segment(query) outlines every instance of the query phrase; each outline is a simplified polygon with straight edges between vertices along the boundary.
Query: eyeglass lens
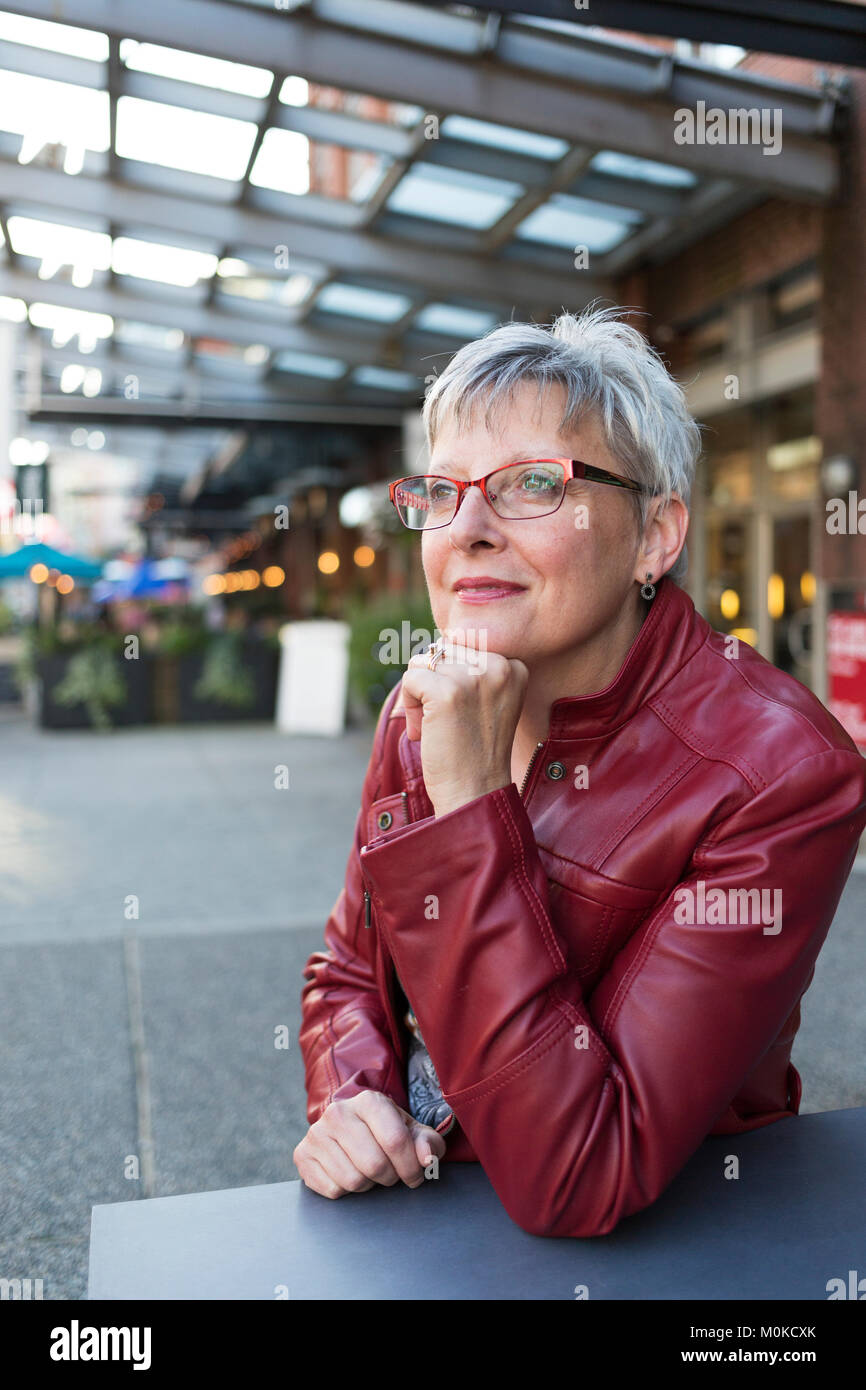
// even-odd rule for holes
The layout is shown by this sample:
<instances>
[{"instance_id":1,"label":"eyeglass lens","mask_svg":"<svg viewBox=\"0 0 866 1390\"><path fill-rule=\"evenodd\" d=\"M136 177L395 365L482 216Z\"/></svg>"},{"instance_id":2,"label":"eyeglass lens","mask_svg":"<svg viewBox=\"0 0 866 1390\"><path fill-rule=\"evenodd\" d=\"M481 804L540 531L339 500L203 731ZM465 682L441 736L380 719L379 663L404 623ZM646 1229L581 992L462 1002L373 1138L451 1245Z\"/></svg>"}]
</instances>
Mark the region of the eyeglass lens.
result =
<instances>
[{"instance_id":1,"label":"eyeglass lens","mask_svg":"<svg viewBox=\"0 0 866 1390\"><path fill-rule=\"evenodd\" d=\"M497 514L504 518L523 518L542 515L555 510L560 504L566 481L562 465L540 461L520 464L496 472L488 484L488 496ZM449 524L456 512L459 490L449 479L434 475L419 475L404 480L395 491L395 502L403 523L411 529L427 529Z\"/></svg>"}]
</instances>

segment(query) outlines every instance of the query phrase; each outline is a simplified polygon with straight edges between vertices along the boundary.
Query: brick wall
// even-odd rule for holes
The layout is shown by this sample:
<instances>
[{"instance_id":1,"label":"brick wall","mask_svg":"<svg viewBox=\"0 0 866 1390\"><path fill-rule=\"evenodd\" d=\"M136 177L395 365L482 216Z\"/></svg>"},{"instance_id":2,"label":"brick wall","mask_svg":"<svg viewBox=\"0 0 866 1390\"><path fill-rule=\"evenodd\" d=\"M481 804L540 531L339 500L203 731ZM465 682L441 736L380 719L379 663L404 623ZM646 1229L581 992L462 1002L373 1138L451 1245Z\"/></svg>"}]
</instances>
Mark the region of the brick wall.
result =
<instances>
[{"instance_id":1,"label":"brick wall","mask_svg":"<svg viewBox=\"0 0 866 1390\"><path fill-rule=\"evenodd\" d=\"M818 320L822 338L822 372L816 387L815 428L823 442L825 458L842 453L855 462L857 498L866 498L866 71L824 67L829 76L847 75L851 106L847 132L843 144L843 179L841 196L833 206L823 207L771 198L662 264L641 267L620 278L615 289L620 304L648 311L649 317L637 315L631 319L662 349L675 374L687 372L693 362L675 329L723 304L741 291L755 289L814 257L824 282ZM832 582L866 581L866 535L829 536L821 529L820 573ZM820 68L806 60L762 54L747 54L740 67L774 79L820 86Z\"/></svg>"},{"instance_id":2,"label":"brick wall","mask_svg":"<svg viewBox=\"0 0 866 1390\"><path fill-rule=\"evenodd\" d=\"M843 197L836 205L824 209L821 265L824 282L820 321L822 336L822 371L816 398L817 427L824 443L825 457L843 453L853 460L858 474L854 485L860 498L866 497L866 71L850 72L852 107L843 178ZM822 571L828 579L866 582L866 535L823 536Z\"/></svg>"},{"instance_id":3,"label":"brick wall","mask_svg":"<svg viewBox=\"0 0 866 1390\"><path fill-rule=\"evenodd\" d=\"M375 155L369 152L311 140L309 145L310 167L310 192L330 197L344 199L350 197L352 186L366 168L375 163ZM379 97L362 94L347 93L341 89L310 82L309 93L309 105L321 109L345 111L364 119L384 121L391 120L393 104Z\"/></svg>"}]
</instances>

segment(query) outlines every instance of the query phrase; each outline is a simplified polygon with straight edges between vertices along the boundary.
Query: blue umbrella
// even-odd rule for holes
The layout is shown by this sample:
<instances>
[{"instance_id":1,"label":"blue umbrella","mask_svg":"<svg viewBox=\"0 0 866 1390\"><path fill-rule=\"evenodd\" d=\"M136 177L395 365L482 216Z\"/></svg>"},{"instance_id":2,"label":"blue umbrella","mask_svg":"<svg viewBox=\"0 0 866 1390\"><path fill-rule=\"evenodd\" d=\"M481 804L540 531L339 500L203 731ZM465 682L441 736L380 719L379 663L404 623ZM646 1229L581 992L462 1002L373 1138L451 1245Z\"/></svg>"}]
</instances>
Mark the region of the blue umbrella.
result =
<instances>
[{"instance_id":1,"label":"blue umbrella","mask_svg":"<svg viewBox=\"0 0 866 1390\"><path fill-rule=\"evenodd\" d=\"M186 563L175 557L160 560L142 559L119 578L105 578L94 588L93 598L99 602L109 599L123 599L161 596L174 585L188 585L189 580ZM113 566L107 566L111 574L115 573Z\"/></svg>"},{"instance_id":2,"label":"blue umbrella","mask_svg":"<svg viewBox=\"0 0 866 1390\"><path fill-rule=\"evenodd\" d=\"M26 577L34 564L42 563L49 569L53 568L73 577L85 579L96 579L102 574L102 565L74 555L64 553L40 542L24 543L19 549L9 554L0 556L0 581L5 579Z\"/></svg>"},{"instance_id":3,"label":"blue umbrella","mask_svg":"<svg viewBox=\"0 0 866 1390\"><path fill-rule=\"evenodd\" d=\"M159 595L172 585L187 582L185 575L178 573L164 574L165 562L144 560L139 565L131 580L129 587L129 597L140 597L150 595Z\"/></svg>"}]
</instances>

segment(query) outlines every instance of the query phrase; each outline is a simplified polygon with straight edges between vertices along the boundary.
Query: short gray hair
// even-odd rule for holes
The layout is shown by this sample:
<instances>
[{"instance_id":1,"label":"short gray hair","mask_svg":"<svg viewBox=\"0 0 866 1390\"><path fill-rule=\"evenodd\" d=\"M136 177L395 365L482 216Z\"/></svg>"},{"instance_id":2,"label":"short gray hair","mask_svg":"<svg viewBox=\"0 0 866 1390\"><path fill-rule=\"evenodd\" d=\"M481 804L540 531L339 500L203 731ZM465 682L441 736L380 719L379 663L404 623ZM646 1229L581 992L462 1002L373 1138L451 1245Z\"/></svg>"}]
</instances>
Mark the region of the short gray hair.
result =
<instances>
[{"instance_id":1,"label":"short gray hair","mask_svg":"<svg viewBox=\"0 0 866 1390\"><path fill-rule=\"evenodd\" d=\"M688 508L696 464L701 451L701 429L688 410L683 389L668 371L660 355L637 329L622 320L617 307L600 307L594 302L578 315L563 313L549 326L509 321L461 347L427 391L422 415L428 446L431 452L444 419L451 417L459 430L472 414L478 396L486 398L485 421L489 424L499 405L524 381L536 381L540 389L559 383L566 389L567 400L559 431L568 432L577 427L582 413L596 411L609 449L629 477L649 488L648 493L629 492L642 536L653 498L662 495L666 503L675 491ZM687 571L686 545L667 574L678 582Z\"/></svg>"}]
</instances>

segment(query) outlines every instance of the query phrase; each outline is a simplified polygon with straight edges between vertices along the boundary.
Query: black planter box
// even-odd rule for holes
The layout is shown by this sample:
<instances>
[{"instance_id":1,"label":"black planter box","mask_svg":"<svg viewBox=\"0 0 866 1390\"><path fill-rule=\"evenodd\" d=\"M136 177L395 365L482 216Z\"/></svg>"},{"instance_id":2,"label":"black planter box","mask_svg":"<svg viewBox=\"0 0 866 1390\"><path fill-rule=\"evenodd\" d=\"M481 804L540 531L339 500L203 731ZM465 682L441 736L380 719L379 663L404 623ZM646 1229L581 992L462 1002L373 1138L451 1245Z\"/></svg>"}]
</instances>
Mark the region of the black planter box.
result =
<instances>
[{"instance_id":1,"label":"black planter box","mask_svg":"<svg viewBox=\"0 0 866 1390\"><path fill-rule=\"evenodd\" d=\"M127 698L123 704L108 707L107 713L112 726L122 727L154 723L186 723L232 721L274 720L280 651L253 639L243 639L241 648L244 666L253 678L254 700L245 706L227 705L195 697L194 689L203 672L206 654L203 650L176 657L144 654L134 661L118 660L118 666L127 688ZM70 658L69 653L57 653L37 659L37 723L45 729L83 729L93 727L85 704L63 705L54 700L53 691L65 676Z\"/></svg>"},{"instance_id":2,"label":"black planter box","mask_svg":"<svg viewBox=\"0 0 866 1390\"><path fill-rule=\"evenodd\" d=\"M277 677L280 651L253 640L242 641L242 657L244 667L252 677L254 688L254 697L251 703L241 706L224 704L198 698L193 691L203 672L206 656L204 652L189 653L178 660L176 675L176 720L180 723L234 721L273 720L275 713Z\"/></svg>"},{"instance_id":3,"label":"black planter box","mask_svg":"<svg viewBox=\"0 0 866 1390\"><path fill-rule=\"evenodd\" d=\"M36 664L38 699L38 723L42 728L63 729L82 729L93 727L84 703L69 706L58 703L53 696L53 689L64 679L71 656L64 652L38 658ZM119 659L117 664L127 689L127 697L123 704L107 706L107 714L112 726L120 727L153 723L152 681L153 661L150 656L141 656L136 660Z\"/></svg>"}]
</instances>

